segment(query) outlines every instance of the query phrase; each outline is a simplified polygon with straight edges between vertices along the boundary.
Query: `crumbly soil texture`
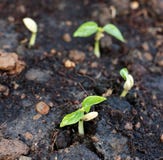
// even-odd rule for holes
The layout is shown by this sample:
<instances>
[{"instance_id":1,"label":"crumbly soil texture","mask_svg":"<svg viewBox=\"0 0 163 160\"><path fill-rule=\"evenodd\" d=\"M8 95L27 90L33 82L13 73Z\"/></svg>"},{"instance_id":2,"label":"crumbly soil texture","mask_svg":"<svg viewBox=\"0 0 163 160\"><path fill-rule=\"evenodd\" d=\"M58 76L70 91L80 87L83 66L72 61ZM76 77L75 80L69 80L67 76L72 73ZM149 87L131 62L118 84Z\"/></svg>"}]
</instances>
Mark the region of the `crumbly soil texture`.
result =
<instances>
[{"instance_id":1,"label":"crumbly soil texture","mask_svg":"<svg viewBox=\"0 0 163 160\"><path fill-rule=\"evenodd\" d=\"M32 1L20 0L0 0L0 52L15 53L26 63L25 69L19 74L11 75L1 69L0 74L0 85L2 85L0 92L0 159L21 159L26 158L34 160L125 160L163 160L163 154L163 50L162 46L163 42L162 32L163 27L162 18L163 4L161 0L140 0L136 1L126 0L58 0L36 0ZM107 35L101 40L101 57L97 59L93 53L94 37L84 38L73 38L73 33L79 25L87 21L95 21L101 26L110 23L115 24L121 31L127 42L123 43ZM96 119L84 123L85 132L85 136L82 137L78 135L77 124L61 128L58 126L65 115L79 108L82 101L85 97L90 95L95 95L106 96L107 100L99 105L93 106L92 111L96 111L100 114ZM31 34L25 27L22 21L23 17L31 17L38 23L38 31L36 43L34 47L28 49L28 41ZM135 83L133 87L126 97L120 99L120 95L123 89L124 80L119 76L119 70L125 66L133 76ZM40 114L36 108L39 102L43 102L51 108ZM25 152L21 147L19 152L18 145L14 146L16 140L25 146ZM10 145L14 145L13 149L18 148L15 152L10 149ZM14 140L14 143L8 143ZM7 141L8 144L2 144Z\"/></svg>"}]
</instances>

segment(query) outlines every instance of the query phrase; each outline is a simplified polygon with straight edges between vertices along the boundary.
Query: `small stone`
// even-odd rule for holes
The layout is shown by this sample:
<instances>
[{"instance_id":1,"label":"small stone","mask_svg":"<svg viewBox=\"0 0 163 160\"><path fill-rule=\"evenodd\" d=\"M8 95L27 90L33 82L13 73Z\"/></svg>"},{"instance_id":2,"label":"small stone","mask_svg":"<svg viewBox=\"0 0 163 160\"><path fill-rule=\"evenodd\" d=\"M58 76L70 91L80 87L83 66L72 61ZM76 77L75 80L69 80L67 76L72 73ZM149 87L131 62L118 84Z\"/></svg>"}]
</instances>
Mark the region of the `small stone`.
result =
<instances>
[{"instance_id":1,"label":"small stone","mask_svg":"<svg viewBox=\"0 0 163 160\"><path fill-rule=\"evenodd\" d=\"M161 134L160 139L163 144L163 134Z\"/></svg>"},{"instance_id":2,"label":"small stone","mask_svg":"<svg viewBox=\"0 0 163 160\"><path fill-rule=\"evenodd\" d=\"M114 160L121 160L121 156L119 155L117 156L116 157L115 155Z\"/></svg>"},{"instance_id":3,"label":"small stone","mask_svg":"<svg viewBox=\"0 0 163 160\"><path fill-rule=\"evenodd\" d=\"M50 55L55 55L57 52L54 48L50 50Z\"/></svg>"},{"instance_id":4,"label":"small stone","mask_svg":"<svg viewBox=\"0 0 163 160\"><path fill-rule=\"evenodd\" d=\"M144 58L148 61L152 61L153 59L152 55L150 53L146 52L145 52L143 56L144 56Z\"/></svg>"},{"instance_id":5,"label":"small stone","mask_svg":"<svg viewBox=\"0 0 163 160\"><path fill-rule=\"evenodd\" d=\"M128 122L127 122L124 127L126 130L133 130L133 126L132 123Z\"/></svg>"},{"instance_id":6,"label":"small stone","mask_svg":"<svg viewBox=\"0 0 163 160\"><path fill-rule=\"evenodd\" d=\"M20 155L19 160L32 160L32 158L30 157L25 156L21 156Z\"/></svg>"},{"instance_id":7,"label":"small stone","mask_svg":"<svg viewBox=\"0 0 163 160\"><path fill-rule=\"evenodd\" d=\"M0 94L5 95L3 96L8 96L9 94L9 88L7 86L0 84Z\"/></svg>"},{"instance_id":8,"label":"small stone","mask_svg":"<svg viewBox=\"0 0 163 160\"><path fill-rule=\"evenodd\" d=\"M25 139L28 140L32 140L33 139L33 135L29 132L26 132L24 135Z\"/></svg>"},{"instance_id":9,"label":"small stone","mask_svg":"<svg viewBox=\"0 0 163 160\"><path fill-rule=\"evenodd\" d=\"M161 67L163 67L163 52L158 52L156 56L156 60L155 60L157 64Z\"/></svg>"},{"instance_id":10,"label":"small stone","mask_svg":"<svg viewBox=\"0 0 163 160\"><path fill-rule=\"evenodd\" d=\"M96 62L92 62L90 66L92 67L90 68L97 68L98 67L98 63Z\"/></svg>"},{"instance_id":11,"label":"small stone","mask_svg":"<svg viewBox=\"0 0 163 160\"><path fill-rule=\"evenodd\" d=\"M42 115L44 115L48 114L50 108L47 104L42 101L36 104L36 111Z\"/></svg>"},{"instance_id":12,"label":"small stone","mask_svg":"<svg viewBox=\"0 0 163 160\"><path fill-rule=\"evenodd\" d=\"M67 26L71 26L72 25L72 21L67 20L65 23Z\"/></svg>"},{"instance_id":13,"label":"small stone","mask_svg":"<svg viewBox=\"0 0 163 160\"><path fill-rule=\"evenodd\" d=\"M99 140L96 136L92 136L91 139L93 142L98 142Z\"/></svg>"},{"instance_id":14,"label":"small stone","mask_svg":"<svg viewBox=\"0 0 163 160\"><path fill-rule=\"evenodd\" d=\"M80 74L85 75L87 74L87 69L80 69L79 72Z\"/></svg>"},{"instance_id":15,"label":"small stone","mask_svg":"<svg viewBox=\"0 0 163 160\"><path fill-rule=\"evenodd\" d=\"M131 10L132 8L134 10L139 8L139 3L136 1L134 1L130 3Z\"/></svg>"},{"instance_id":16,"label":"small stone","mask_svg":"<svg viewBox=\"0 0 163 160\"><path fill-rule=\"evenodd\" d=\"M40 114L35 114L37 115L33 116L33 120L37 120L43 116Z\"/></svg>"},{"instance_id":17,"label":"small stone","mask_svg":"<svg viewBox=\"0 0 163 160\"><path fill-rule=\"evenodd\" d=\"M70 60L66 60L64 63L64 66L67 68L75 68L75 66L76 66L74 62Z\"/></svg>"},{"instance_id":18,"label":"small stone","mask_svg":"<svg viewBox=\"0 0 163 160\"><path fill-rule=\"evenodd\" d=\"M139 122L138 121L135 125L136 129L139 129L141 127L141 123Z\"/></svg>"},{"instance_id":19,"label":"small stone","mask_svg":"<svg viewBox=\"0 0 163 160\"><path fill-rule=\"evenodd\" d=\"M65 33L62 38L64 38L62 39L66 42L71 42L71 37L69 33Z\"/></svg>"},{"instance_id":20,"label":"small stone","mask_svg":"<svg viewBox=\"0 0 163 160\"><path fill-rule=\"evenodd\" d=\"M85 53L77 50L70 50L69 54L69 58L74 61L78 61L81 62L85 60Z\"/></svg>"},{"instance_id":21,"label":"small stone","mask_svg":"<svg viewBox=\"0 0 163 160\"><path fill-rule=\"evenodd\" d=\"M145 42L142 44L142 48L146 51L149 51L149 46L147 42Z\"/></svg>"},{"instance_id":22,"label":"small stone","mask_svg":"<svg viewBox=\"0 0 163 160\"><path fill-rule=\"evenodd\" d=\"M20 98L23 99L27 96L26 95L24 92L23 95L22 93Z\"/></svg>"}]
</instances>

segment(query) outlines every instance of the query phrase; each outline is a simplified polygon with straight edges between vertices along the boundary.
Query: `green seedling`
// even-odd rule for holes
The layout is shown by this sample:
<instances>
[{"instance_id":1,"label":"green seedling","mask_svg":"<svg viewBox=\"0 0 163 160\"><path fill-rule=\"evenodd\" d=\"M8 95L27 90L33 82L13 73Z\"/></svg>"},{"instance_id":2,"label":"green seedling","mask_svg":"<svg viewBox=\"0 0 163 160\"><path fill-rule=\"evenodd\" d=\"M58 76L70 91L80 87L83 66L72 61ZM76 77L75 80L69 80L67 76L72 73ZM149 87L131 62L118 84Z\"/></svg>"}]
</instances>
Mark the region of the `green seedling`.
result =
<instances>
[{"instance_id":1,"label":"green seedling","mask_svg":"<svg viewBox=\"0 0 163 160\"><path fill-rule=\"evenodd\" d=\"M132 75L129 74L127 68L124 68L120 70L120 74L125 81L124 85L123 86L124 89L121 94L120 97L125 97L127 94L130 89L131 91L131 87L132 88L134 84L134 80L132 76Z\"/></svg>"},{"instance_id":2,"label":"green seedling","mask_svg":"<svg viewBox=\"0 0 163 160\"><path fill-rule=\"evenodd\" d=\"M85 121L89 121L97 117L98 116L98 112L90 112L91 107L96 104L98 104L102 102L107 99L105 97L97 96L90 96L86 97L82 102L81 105L82 107L75 111L69 114L68 114L63 118L61 124L60 122L60 127L64 127L65 126L74 124L78 123L78 131L80 135L84 135L84 127L83 122Z\"/></svg>"},{"instance_id":3,"label":"green seedling","mask_svg":"<svg viewBox=\"0 0 163 160\"><path fill-rule=\"evenodd\" d=\"M31 32L32 32L32 33L29 43L29 48L30 48L35 45L36 37L38 28L36 22L32 19L28 17L27 17L23 19L23 22L27 29Z\"/></svg>"},{"instance_id":4,"label":"green seedling","mask_svg":"<svg viewBox=\"0 0 163 160\"><path fill-rule=\"evenodd\" d=\"M86 22L79 26L79 28L74 32L73 36L76 37L88 37L94 34L95 34L95 40L94 49L94 53L99 59L100 55L100 41L103 36L104 38L104 32L105 32L110 35L123 42L125 42L125 41L120 31L115 25L111 24L106 24L105 26L101 27L98 26L96 22L91 21L87 21L89 22Z\"/></svg>"}]
</instances>

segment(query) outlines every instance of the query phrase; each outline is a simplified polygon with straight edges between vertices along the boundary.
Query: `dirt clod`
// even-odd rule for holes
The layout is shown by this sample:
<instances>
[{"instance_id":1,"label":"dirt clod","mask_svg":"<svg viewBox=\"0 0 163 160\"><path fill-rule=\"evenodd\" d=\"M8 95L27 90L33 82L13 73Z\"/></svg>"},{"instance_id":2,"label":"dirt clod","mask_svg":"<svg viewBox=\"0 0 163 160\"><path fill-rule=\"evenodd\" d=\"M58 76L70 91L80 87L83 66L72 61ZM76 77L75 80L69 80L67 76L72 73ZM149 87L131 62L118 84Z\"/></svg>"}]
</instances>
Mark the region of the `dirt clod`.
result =
<instances>
[{"instance_id":1,"label":"dirt clod","mask_svg":"<svg viewBox=\"0 0 163 160\"><path fill-rule=\"evenodd\" d=\"M79 61L80 62L84 61L85 57L85 53L81 51L75 50L70 50L69 54L69 58L74 61Z\"/></svg>"},{"instance_id":2,"label":"dirt clod","mask_svg":"<svg viewBox=\"0 0 163 160\"><path fill-rule=\"evenodd\" d=\"M0 140L0 159L10 160L14 160L22 155L22 154L25 155L28 153L29 149L29 147L21 141L19 140L15 140L17 139L12 140L4 139L4 138Z\"/></svg>"},{"instance_id":3,"label":"dirt clod","mask_svg":"<svg viewBox=\"0 0 163 160\"><path fill-rule=\"evenodd\" d=\"M19 74L25 67L25 62L24 62L20 60L19 59L17 54L15 53L8 53L0 51L0 70L5 71L9 74Z\"/></svg>"}]
</instances>

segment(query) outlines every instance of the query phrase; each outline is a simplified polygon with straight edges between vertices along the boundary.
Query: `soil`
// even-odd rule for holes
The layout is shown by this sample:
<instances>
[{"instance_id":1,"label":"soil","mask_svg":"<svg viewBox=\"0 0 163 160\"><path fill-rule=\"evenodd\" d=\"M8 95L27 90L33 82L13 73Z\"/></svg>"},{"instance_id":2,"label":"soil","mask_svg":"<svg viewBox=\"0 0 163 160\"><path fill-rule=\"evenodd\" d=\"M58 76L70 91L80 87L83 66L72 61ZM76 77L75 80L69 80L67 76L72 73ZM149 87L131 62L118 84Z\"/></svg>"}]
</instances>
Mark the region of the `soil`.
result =
<instances>
[{"instance_id":1,"label":"soil","mask_svg":"<svg viewBox=\"0 0 163 160\"><path fill-rule=\"evenodd\" d=\"M6 91L2 90L0 93L0 143L2 139L17 140L28 146L28 153L21 151L28 159L39 160L61 160L65 159L70 160L114 160L159 160L163 159L163 72L163 50L162 46L163 42L162 33L163 24L162 18L163 4L161 0L143 0L135 1L140 5L135 9L132 2L128 0L120 2L116 0L104 1L106 0L82 0L78 1L74 0L37 0L33 1L17 0L0 0L0 49L8 53L16 52L22 60L26 63L26 68L19 74L13 75L9 75L4 71L0 71L0 84L6 87ZM107 35L101 42L101 58L96 58L93 53L93 49L94 37L84 38L73 38L72 34L80 24L89 20L98 22L101 26L110 22L116 25L121 31L128 42L124 44ZM59 125L64 115L71 112L80 107L81 102L87 95L102 95L108 93L106 101L99 105L91 109L99 112L99 116L94 120L89 122L85 122L85 137L80 137L77 132L77 125L60 128ZM39 29L36 44L33 48L29 49L27 40L29 39L30 33L25 27L22 22L23 17L31 17L38 23ZM136 84L124 99L119 96L123 89L123 80L119 74L119 69L126 67L133 76ZM0 150L0 159L21 159L19 153L16 158L13 152L3 153ZM42 114L37 112L36 105L41 101L51 107ZM71 65L65 64L68 59ZM116 16L113 14L116 9Z\"/></svg>"}]
</instances>

